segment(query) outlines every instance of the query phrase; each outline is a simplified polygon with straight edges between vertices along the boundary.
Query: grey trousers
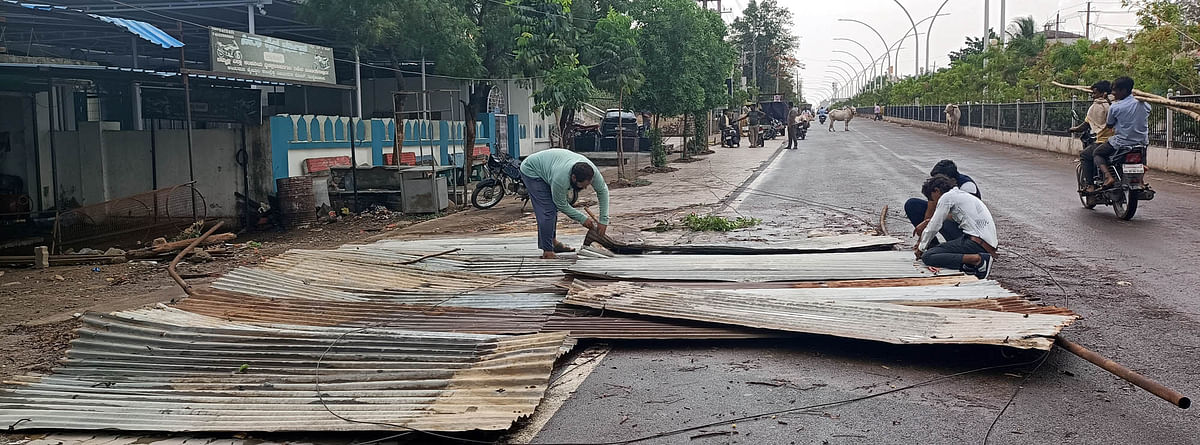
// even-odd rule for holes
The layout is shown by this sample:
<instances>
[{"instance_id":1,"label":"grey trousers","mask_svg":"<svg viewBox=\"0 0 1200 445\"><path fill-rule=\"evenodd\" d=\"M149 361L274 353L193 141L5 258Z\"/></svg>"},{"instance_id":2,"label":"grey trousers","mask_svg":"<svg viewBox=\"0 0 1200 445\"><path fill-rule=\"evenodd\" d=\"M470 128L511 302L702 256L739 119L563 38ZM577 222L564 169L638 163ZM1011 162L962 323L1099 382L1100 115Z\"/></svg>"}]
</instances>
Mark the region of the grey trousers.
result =
<instances>
[{"instance_id":1,"label":"grey trousers","mask_svg":"<svg viewBox=\"0 0 1200 445\"><path fill-rule=\"evenodd\" d=\"M984 248L969 238L965 236L955 240L950 240L931 248L923 253L922 260L927 266L956 270L963 270L963 255L970 254L977 254L988 253Z\"/></svg>"},{"instance_id":2,"label":"grey trousers","mask_svg":"<svg viewBox=\"0 0 1200 445\"><path fill-rule=\"evenodd\" d=\"M522 173L522 178L526 187L537 223L538 233L538 245L541 250L554 252L554 242L556 238L556 230L558 210L554 203L550 185L544 180L526 175Z\"/></svg>"}]
</instances>

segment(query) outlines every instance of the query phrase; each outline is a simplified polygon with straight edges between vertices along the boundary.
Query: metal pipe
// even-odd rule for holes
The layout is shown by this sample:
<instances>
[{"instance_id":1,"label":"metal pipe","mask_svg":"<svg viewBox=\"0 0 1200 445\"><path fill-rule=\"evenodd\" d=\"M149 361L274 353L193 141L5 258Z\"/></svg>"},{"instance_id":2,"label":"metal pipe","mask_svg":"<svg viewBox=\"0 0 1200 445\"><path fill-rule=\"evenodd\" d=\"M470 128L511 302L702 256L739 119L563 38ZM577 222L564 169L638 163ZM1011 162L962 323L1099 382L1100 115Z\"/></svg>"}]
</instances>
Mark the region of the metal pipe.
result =
<instances>
[{"instance_id":1,"label":"metal pipe","mask_svg":"<svg viewBox=\"0 0 1200 445\"><path fill-rule=\"evenodd\" d=\"M1189 408L1191 403L1189 398L1176 391L1137 373L1119 364L1064 338L1060 335L1056 335L1056 343L1062 348L1151 393L1183 409Z\"/></svg>"},{"instance_id":2,"label":"metal pipe","mask_svg":"<svg viewBox=\"0 0 1200 445\"><path fill-rule=\"evenodd\" d=\"M861 76L857 75L853 75L850 79L854 80L855 85L855 89L861 91ZM852 74L857 72L853 65L850 64L850 63L840 59L832 60L834 62L839 62L845 64L849 69ZM865 72L865 66L864 69Z\"/></svg>"},{"instance_id":3,"label":"metal pipe","mask_svg":"<svg viewBox=\"0 0 1200 445\"><path fill-rule=\"evenodd\" d=\"M930 54L931 42L930 38L933 25L936 20L936 18L940 13L943 8L948 2L950 0L945 0L938 8L930 21L927 31L926 36L926 46L925 69L926 72L929 72L930 68Z\"/></svg>"},{"instance_id":4,"label":"metal pipe","mask_svg":"<svg viewBox=\"0 0 1200 445\"><path fill-rule=\"evenodd\" d=\"M897 5L900 6L906 15L910 22L914 36L914 76L920 76L920 62L919 39L916 22L914 22L912 17L905 6L898 0L894 0Z\"/></svg>"}]
</instances>

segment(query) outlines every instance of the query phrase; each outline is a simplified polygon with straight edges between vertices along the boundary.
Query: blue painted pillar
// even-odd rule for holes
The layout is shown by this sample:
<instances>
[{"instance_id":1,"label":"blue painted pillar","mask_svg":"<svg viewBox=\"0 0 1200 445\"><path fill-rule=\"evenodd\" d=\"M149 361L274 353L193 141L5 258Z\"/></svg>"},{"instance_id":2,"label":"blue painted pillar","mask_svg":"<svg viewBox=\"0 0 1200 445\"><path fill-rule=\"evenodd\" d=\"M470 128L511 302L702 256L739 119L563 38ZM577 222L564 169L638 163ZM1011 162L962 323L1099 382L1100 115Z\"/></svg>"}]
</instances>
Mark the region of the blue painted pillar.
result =
<instances>
[{"instance_id":1,"label":"blue painted pillar","mask_svg":"<svg viewBox=\"0 0 1200 445\"><path fill-rule=\"evenodd\" d=\"M372 165L379 166L384 165L384 147L387 134L387 127L383 121L378 119L370 120L371 129Z\"/></svg>"},{"instance_id":2,"label":"blue painted pillar","mask_svg":"<svg viewBox=\"0 0 1200 445\"><path fill-rule=\"evenodd\" d=\"M507 135L509 151L510 156L514 159L521 159L520 134L520 124L519 115L511 114L507 116L508 121L507 125L508 131Z\"/></svg>"},{"instance_id":3,"label":"blue painted pillar","mask_svg":"<svg viewBox=\"0 0 1200 445\"><path fill-rule=\"evenodd\" d=\"M269 121L270 129L270 145L272 164L272 171L274 179L284 178L289 176L288 156L293 127L291 118L286 116L272 116ZM271 186L273 191L275 186L273 180Z\"/></svg>"},{"instance_id":4,"label":"blue painted pillar","mask_svg":"<svg viewBox=\"0 0 1200 445\"><path fill-rule=\"evenodd\" d=\"M493 150L496 148L495 139L496 130L495 123L495 118L493 114L487 113L481 113L477 118L482 125L481 131L476 136L477 141L472 141L477 144L479 139L485 139L485 141Z\"/></svg>"},{"instance_id":5,"label":"blue painted pillar","mask_svg":"<svg viewBox=\"0 0 1200 445\"><path fill-rule=\"evenodd\" d=\"M439 164L444 165L448 165L452 159L450 156L450 129L449 122L443 120L438 122L439 126L439 142L441 150L441 161Z\"/></svg>"}]
</instances>

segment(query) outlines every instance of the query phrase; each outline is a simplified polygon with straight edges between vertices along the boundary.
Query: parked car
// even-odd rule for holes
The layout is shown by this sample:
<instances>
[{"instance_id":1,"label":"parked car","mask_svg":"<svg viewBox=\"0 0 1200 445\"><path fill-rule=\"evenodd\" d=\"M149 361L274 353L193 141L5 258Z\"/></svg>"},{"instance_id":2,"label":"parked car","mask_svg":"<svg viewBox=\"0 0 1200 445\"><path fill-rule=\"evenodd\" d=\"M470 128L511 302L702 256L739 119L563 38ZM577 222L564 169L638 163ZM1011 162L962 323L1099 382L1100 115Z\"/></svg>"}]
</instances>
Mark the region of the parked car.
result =
<instances>
[{"instance_id":1,"label":"parked car","mask_svg":"<svg viewBox=\"0 0 1200 445\"><path fill-rule=\"evenodd\" d=\"M622 137L636 137L641 135L641 130L637 123L637 118L633 112L625 110L610 109L606 111L600 126L601 137L617 137L619 132L619 127L624 127Z\"/></svg>"}]
</instances>

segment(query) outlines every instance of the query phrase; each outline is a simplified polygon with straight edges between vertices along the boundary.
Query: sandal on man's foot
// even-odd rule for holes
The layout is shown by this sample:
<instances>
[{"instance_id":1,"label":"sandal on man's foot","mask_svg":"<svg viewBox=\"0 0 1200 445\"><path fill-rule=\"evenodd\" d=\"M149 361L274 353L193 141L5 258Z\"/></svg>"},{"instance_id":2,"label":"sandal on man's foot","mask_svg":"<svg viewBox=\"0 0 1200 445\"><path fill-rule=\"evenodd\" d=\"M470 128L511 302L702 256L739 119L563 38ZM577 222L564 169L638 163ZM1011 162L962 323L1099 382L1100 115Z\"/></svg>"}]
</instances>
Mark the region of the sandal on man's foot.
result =
<instances>
[{"instance_id":1,"label":"sandal on man's foot","mask_svg":"<svg viewBox=\"0 0 1200 445\"><path fill-rule=\"evenodd\" d=\"M554 248L554 253L568 253L575 252L575 249L568 247L561 243L555 243Z\"/></svg>"}]
</instances>

